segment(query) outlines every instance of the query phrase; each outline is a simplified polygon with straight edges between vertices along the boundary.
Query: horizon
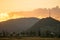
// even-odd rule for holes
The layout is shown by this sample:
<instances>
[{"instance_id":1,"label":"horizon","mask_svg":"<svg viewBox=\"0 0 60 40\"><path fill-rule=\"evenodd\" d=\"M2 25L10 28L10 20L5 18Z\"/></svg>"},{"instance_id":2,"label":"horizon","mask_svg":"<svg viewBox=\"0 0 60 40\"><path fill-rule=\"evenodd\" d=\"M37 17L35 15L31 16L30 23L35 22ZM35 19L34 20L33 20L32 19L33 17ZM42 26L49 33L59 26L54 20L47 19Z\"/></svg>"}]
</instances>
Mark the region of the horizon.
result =
<instances>
[{"instance_id":1,"label":"horizon","mask_svg":"<svg viewBox=\"0 0 60 40\"><path fill-rule=\"evenodd\" d=\"M11 19L24 18L35 17L40 19L45 18L50 16L54 18L55 18L55 19L60 21L59 12L60 14L59 10L60 12L60 7L58 6L55 7L50 9L45 8L39 8L35 9L32 11L13 11L6 13L0 13L0 22L6 21ZM53 12L53 10L58 10L56 12L58 13L53 13L56 11ZM50 10L51 12L48 11ZM44 12L44 10L45 10L45 11ZM40 12L41 11L43 12ZM44 13L45 13L45 14L44 15Z\"/></svg>"},{"instance_id":2,"label":"horizon","mask_svg":"<svg viewBox=\"0 0 60 40\"><path fill-rule=\"evenodd\" d=\"M35 19L33 18L41 20L43 19L50 18L60 22L60 20L58 20L52 17L47 17L43 18L31 17L23 17L19 18L11 19L0 21L0 23L9 21L13 20L22 19L27 19L32 18Z\"/></svg>"},{"instance_id":3,"label":"horizon","mask_svg":"<svg viewBox=\"0 0 60 40\"><path fill-rule=\"evenodd\" d=\"M35 9L32 11L13 11L6 13L0 13L0 22L6 21L12 19L22 18L26 18L35 17L40 19L45 18L51 16L52 18L56 18L55 19L60 21L59 12L60 14L59 10L60 12L60 7L59 6L55 6L54 8L49 9L45 8L39 8ZM51 12L48 11L50 10ZM55 11L53 11L54 9ZM56 11L56 10L57 10L58 11ZM57 13L54 13L55 12ZM45 14L44 15L44 13L45 13Z\"/></svg>"}]
</instances>

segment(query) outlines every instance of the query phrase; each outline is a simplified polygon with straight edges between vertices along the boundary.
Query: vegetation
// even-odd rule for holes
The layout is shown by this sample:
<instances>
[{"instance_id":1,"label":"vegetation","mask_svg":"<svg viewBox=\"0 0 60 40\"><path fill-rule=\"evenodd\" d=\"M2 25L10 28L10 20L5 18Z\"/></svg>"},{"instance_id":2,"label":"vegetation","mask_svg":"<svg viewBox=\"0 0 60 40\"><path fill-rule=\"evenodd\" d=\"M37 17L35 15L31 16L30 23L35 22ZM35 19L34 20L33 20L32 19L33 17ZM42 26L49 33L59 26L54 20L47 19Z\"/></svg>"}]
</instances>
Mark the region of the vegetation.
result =
<instances>
[{"instance_id":1,"label":"vegetation","mask_svg":"<svg viewBox=\"0 0 60 40\"><path fill-rule=\"evenodd\" d=\"M35 36L39 37L60 37L60 35L56 36L58 35L53 32L48 31L47 30L45 35L47 36L42 35L44 36L41 36L41 34L39 30L38 33L32 31L28 32L22 32L18 33L14 32L10 33L3 31L0 33L0 37L29 37L27 36L32 37L37 37Z\"/></svg>"}]
</instances>

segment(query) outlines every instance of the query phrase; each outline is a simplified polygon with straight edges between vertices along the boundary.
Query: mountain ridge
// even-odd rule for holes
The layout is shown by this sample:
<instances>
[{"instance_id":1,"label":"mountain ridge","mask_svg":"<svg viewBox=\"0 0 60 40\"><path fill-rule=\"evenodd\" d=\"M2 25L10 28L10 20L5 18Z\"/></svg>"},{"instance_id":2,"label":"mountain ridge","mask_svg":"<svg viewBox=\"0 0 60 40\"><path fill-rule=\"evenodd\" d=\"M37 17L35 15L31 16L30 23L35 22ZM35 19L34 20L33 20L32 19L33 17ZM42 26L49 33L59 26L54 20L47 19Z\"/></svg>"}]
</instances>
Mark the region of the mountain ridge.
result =
<instances>
[{"instance_id":1,"label":"mountain ridge","mask_svg":"<svg viewBox=\"0 0 60 40\"><path fill-rule=\"evenodd\" d=\"M11 30L15 31L19 31L19 32L23 30L25 30L30 27L34 24L40 19L32 17L30 18L22 18L14 19L2 22L0 22L0 27L1 25L0 29L2 30L6 30L9 31L7 30L13 31Z\"/></svg>"},{"instance_id":2,"label":"mountain ridge","mask_svg":"<svg viewBox=\"0 0 60 40\"><path fill-rule=\"evenodd\" d=\"M46 17L48 18L41 19L30 28L25 32L31 32L29 31L36 32L40 31L42 35L47 33L46 32L46 31L55 32L53 33L60 34L60 21L57 20L51 17Z\"/></svg>"}]
</instances>

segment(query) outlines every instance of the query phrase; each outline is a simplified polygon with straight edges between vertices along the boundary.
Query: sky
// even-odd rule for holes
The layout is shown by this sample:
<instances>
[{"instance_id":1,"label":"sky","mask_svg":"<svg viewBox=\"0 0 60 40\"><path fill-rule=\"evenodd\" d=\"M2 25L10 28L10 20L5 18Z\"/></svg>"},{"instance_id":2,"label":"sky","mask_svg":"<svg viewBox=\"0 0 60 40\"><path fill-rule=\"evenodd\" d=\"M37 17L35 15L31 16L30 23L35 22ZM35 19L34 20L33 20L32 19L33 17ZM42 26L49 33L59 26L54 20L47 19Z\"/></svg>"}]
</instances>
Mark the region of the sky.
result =
<instances>
[{"instance_id":1,"label":"sky","mask_svg":"<svg viewBox=\"0 0 60 40\"><path fill-rule=\"evenodd\" d=\"M37 8L51 8L57 6L57 5L60 6L60 0L0 0L0 12L4 12L17 11L29 11L33 10Z\"/></svg>"},{"instance_id":2,"label":"sky","mask_svg":"<svg viewBox=\"0 0 60 40\"><path fill-rule=\"evenodd\" d=\"M8 12L13 12L16 11L14 12L19 11L31 11L38 8L52 8L56 6L59 6L60 8L60 0L0 0L0 21L5 21L3 20L11 19L10 14L9 16ZM24 15L25 15L28 16L26 15L31 16L32 15L32 16L35 15L35 16L39 14L28 14L27 15L25 13L23 16L20 15L22 14L19 15L21 16L15 15L13 18L19 17L24 17ZM11 15L12 15L12 14L11 13Z\"/></svg>"}]
</instances>

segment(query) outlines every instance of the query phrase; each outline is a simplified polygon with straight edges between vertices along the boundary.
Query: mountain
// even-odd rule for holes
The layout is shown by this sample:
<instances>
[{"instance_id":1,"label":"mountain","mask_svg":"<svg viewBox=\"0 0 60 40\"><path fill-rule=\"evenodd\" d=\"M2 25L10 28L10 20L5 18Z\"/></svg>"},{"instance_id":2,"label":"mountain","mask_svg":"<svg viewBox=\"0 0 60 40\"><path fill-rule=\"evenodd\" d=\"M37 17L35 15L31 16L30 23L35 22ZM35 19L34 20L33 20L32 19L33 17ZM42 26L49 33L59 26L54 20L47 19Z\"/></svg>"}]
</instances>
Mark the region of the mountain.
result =
<instances>
[{"instance_id":1,"label":"mountain","mask_svg":"<svg viewBox=\"0 0 60 40\"><path fill-rule=\"evenodd\" d=\"M0 23L0 31L5 30L3 31L14 32L20 32L26 30L31 27L33 26L31 25L34 25L37 21L41 20L40 19L32 17L30 18L23 18L13 19L6 21Z\"/></svg>"},{"instance_id":2,"label":"mountain","mask_svg":"<svg viewBox=\"0 0 60 40\"><path fill-rule=\"evenodd\" d=\"M36 32L40 31L42 35L46 33L47 31L57 33L55 34L60 34L60 21L57 20L51 17L46 17L48 18L44 18L40 20L36 23L30 28L25 32L30 32L31 31Z\"/></svg>"}]
</instances>

